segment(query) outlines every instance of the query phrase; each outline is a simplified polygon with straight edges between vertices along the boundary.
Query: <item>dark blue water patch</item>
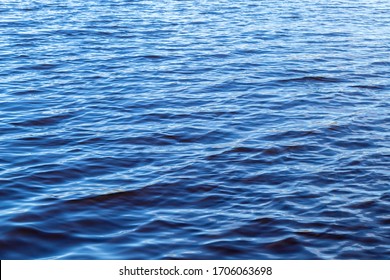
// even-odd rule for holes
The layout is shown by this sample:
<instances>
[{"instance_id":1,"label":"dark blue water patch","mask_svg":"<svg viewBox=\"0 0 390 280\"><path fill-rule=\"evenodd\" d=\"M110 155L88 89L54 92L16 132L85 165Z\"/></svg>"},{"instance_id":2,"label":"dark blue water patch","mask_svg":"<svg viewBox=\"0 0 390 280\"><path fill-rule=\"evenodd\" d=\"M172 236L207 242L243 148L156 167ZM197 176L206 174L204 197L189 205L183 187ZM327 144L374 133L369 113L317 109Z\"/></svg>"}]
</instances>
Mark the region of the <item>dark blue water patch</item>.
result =
<instances>
[{"instance_id":1,"label":"dark blue water patch","mask_svg":"<svg viewBox=\"0 0 390 280\"><path fill-rule=\"evenodd\" d=\"M383 90L388 88L388 86L384 85L353 85L355 86L351 86L353 87L361 89L376 90Z\"/></svg>"},{"instance_id":2,"label":"dark blue water patch","mask_svg":"<svg viewBox=\"0 0 390 280\"><path fill-rule=\"evenodd\" d=\"M55 125L62 121L63 120L68 118L72 116L68 114L64 115L57 115L45 117L42 117L38 119L32 120L27 120L22 122L16 123L11 123L12 125L19 126L29 127L36 126L48 126Z\"/></svg>"},{"instance_id":3,"label":"dark blue water patch","mask_svg":"<svg viewBox=\"0 0 390 280\"><path fill-rule=\"evenodd\" d=\"M319 76L305 76L307 77L294 78L282 80L277 81L281 83L295 82L300 83L298 82L308 83L312 82L313 83L338 83L342 81L342 80L336 78Z\"/></svg>"},{"instance_id":4,"label":"dark blue water patch","mask_svg":"<svg viewBox=\"0 0 390 280\"><path fill-rule=\"evenodd\" d=\"M0 258L5 259L389 259L389 158L388 45L389 4L383 2L367 3L363 1L299 1L264 3L252 1L167 1L163 3L146 1L91 0L82 3L26 1L22 3L5 3L1 8L0 58L3 64L0 70L0 220L3 226L0 241Z\"/></svg>"}]
</instances>

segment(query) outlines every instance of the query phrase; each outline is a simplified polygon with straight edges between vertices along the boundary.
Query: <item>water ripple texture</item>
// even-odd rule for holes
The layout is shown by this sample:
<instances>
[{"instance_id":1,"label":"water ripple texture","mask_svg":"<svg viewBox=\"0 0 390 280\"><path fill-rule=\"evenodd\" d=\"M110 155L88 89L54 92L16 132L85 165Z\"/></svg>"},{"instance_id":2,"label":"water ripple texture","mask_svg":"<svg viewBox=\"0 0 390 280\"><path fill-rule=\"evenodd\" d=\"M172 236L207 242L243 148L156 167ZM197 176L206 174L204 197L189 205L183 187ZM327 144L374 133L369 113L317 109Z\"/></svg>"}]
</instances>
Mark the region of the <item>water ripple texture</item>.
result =
<instances>
[{"instance_id":1,"label":"water ripple texture","mask_svg":"<svg viewBox=\"0 0 390 280\"><path fill-rule=\"evenodd\" d=\"M390 2L382 0L296 0L288 1L222 0L160 1L138 0L4 0L0 5L0 259L388 259L390 255L390 32Z\"/></svg>"}]
</instances>

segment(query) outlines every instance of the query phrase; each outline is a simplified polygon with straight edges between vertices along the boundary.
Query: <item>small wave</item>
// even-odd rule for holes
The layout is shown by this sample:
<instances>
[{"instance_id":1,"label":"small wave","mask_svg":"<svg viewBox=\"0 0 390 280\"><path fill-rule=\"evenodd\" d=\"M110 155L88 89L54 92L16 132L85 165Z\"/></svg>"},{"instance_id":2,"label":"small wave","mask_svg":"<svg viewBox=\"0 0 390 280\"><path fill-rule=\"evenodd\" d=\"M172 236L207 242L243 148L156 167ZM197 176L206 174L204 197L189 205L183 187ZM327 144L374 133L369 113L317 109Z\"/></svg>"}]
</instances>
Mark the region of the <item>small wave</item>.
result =
<instances>
[{"instance_id":1,"label":"small wave","mask_svg":"<svg viewBox=\"0 0 390 280\"><path fill-rule=\"evenodd\" d=\"M297 83L339 83L344 82L344 80L339 78L330 77L320 76L307 76L303 77L287 79L277 80L277 82L282 83L296 82Z\"/></svg>"},{"instance_id":2,"label":"small wave","mask_svg":"<svg viewBox=\"0 0 390 280\"><path fill-rule=\"evenodd\" d=\"M51 126L56 125L65 120L73 117L75 115L71 114L62 114L60 115L55 115L44 117L33 119L31 119L19 122L13 122L10 124L17 126L31 127L38 126Z\"/></svg>"},{"instance_id":3,"label":"small wave","mask_svg":"<svg viewBox=\"0 0 390 280\"><path fill-rule=\"evenodd\" d=\"M388 88L388 86L382 85L354 85L351 87L363 89L376 90L382 90Z\"/></svg>"}]
</instances>

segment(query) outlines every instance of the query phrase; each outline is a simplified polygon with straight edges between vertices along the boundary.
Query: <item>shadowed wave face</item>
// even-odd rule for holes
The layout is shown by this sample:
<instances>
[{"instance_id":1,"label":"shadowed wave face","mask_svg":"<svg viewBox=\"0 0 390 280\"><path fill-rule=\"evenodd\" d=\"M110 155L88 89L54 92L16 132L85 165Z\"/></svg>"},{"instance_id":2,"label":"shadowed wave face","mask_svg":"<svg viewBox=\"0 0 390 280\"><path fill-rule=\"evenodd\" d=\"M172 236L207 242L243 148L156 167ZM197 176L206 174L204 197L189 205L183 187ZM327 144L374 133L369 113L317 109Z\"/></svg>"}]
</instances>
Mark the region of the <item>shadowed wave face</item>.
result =
<instances>
[{"instance_id":1,"label":"shadowed wave face","mask_svg":"<svg viewBox=\"0 0 390 280\"><path fill-rule=\"evenodd\" d=\"M0 259L385 259L390 257L390 102L390 34L390 2L378 0L234 1L230 0L158 1L93 0L79 1L2 1L0 5L0 220Z\"/></svg>"}]
</instances>

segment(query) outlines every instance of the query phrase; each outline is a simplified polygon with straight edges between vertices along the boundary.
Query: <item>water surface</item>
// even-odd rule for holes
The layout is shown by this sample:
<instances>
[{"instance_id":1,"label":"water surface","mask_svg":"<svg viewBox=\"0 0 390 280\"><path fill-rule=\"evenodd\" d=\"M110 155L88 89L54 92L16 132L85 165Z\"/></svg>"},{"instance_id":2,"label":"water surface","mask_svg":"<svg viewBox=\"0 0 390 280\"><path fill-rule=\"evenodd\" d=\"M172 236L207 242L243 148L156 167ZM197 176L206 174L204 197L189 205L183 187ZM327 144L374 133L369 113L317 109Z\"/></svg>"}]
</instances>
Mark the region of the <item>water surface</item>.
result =
<instances>
[{"instance_id":1,"label":"water surface","mask_svg":"<svg viewBox=\"0 0 390 280\"><path fill-rule=\"evenodd\" d=\"M5 259L385 259L390 257L390 97L390 2L383 0L312 0L272 1L238 0L179 1L71 0L11 1L0 2L0 258Z\"/></svg>"}]
</instances>

